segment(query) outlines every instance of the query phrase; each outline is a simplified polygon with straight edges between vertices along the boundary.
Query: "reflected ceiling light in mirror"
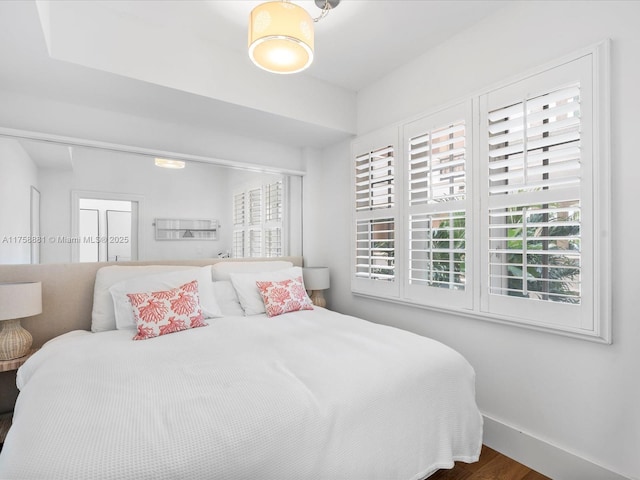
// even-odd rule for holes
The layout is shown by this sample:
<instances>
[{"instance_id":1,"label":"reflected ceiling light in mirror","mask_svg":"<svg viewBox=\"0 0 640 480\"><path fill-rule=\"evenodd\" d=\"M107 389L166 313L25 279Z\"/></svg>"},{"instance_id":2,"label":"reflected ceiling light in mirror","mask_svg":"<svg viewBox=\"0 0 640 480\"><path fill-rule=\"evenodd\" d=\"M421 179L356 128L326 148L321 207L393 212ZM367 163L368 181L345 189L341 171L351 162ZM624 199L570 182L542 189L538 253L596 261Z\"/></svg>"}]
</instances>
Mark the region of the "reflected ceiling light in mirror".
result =
<instances>
[{"instance_id":1,"label":"reflected ceiling light in mirror","mask_svg":"<svg viewBox=\"0 0 640 480\"><path fill-rule=\"evenodd\" d=\"M156 157L155 160L155 165L159 167L173 169L181 169L185 168L185 161L162 158Z\"/></svg>"},{"instance_id":2,"label":"reflected ceiling light in mirror","mask_svg":"<svg viewBox=\"0 0 640 480\"><path fill-rule=\"evenodd\" d=\"M249 23L249 55L252 61L259 67L269 72L283 74L297 73L307 68L313 62L314 48L314 23L326 16L330 10L339 4L340 0L315 0L316 5L323 10L318 18L312 18L305 9L286 0L281 1L273 1L261 4L254 8L250 14Z\"/></svg>"}]
</instances>

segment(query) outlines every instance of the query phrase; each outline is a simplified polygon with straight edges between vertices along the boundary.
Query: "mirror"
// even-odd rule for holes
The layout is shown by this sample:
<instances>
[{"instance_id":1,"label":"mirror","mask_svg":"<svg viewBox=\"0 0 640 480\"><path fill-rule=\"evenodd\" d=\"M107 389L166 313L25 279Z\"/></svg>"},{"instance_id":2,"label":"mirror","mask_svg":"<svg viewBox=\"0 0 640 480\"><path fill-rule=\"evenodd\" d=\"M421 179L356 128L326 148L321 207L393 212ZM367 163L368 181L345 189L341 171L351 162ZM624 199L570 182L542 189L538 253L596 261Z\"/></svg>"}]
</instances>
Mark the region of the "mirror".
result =
<instances>
[{"instance_id":1,"label":"mirror","mask_svg":"<svg viewBox=\"0 0 640 480\"><path fill-rule=\"evenodd\" d=\"M301 177L220 165L210 162L186 160L183 168L164 168L155 165L155 156L127 151L2 136L0 142L0 264L43 263L64 263L80 261L154 260L212 258L223 256L269 256L275 252L285 255L299 255L301 251ZM248 194L260 190L265 193L260 212L237 212L240 205L250 208L255 197ZM278 212L279 226L277 230L278 249L268 250L275 236L272 212ZM268 185L281 184L279 196L275 201ZM162 219L163 232L157 232L157 219ZM238 224L245 218L245 225ZM242 243L252 241L245 247Z\"/></svg>"}]
</instances>

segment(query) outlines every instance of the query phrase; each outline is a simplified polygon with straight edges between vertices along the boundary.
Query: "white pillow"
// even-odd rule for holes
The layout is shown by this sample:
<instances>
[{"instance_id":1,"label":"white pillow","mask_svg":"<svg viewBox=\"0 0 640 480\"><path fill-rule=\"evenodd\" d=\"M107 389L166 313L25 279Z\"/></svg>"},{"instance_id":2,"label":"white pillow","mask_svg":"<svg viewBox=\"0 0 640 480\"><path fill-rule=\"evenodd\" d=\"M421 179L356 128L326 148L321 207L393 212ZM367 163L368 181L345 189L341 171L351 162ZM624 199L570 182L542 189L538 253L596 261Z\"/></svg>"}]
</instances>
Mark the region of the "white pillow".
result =
<instances>
[{"instance_id":1,"label":"white pillow","mask_svg":"<svg viewBox=\"0 0 640 480\"><path fill-rule=\"evenodd\" d=\"M235 290L230 280L222 281L218 281L212 282L215 296L221 311L224 316L244 316L244 311L242 308Z\"/></svg>"},{"instance_id":2,"label":"white pillow","mask_svg":"<svg viewBox=\"0 0 640 480\"><path fill-rule=\"evenodd\" d=\"M222 317L222 313L216 300L211 279L211 266L206 266L171 272L128 279L117 283L110 287L109 291L113 299L116 327L117 329L132 328L136 327L136 320L127 294L134 293L148 293L176 288L197 279L200 304L204 318Z\"/></svg>"},{"instance_id":3,"label":"white pillow","mask_svg":"<svg viewBox=\"0 0 640 480\"><path fill-rule=\"evenodd\" d=\"M280 281L293 278L302 277L302 270L299 266L286 269L268 272L248 273L231 273L230 277L239 299L241 305L246 315L254 315L266 312L264 303L256 283L258 281Z\"/></svg>"},{"instance_id":4,"label":"white pillow","mask_svg":"<svg viewBox=\"0 0 640 480\"><path fill-rule=\"evenodd\" d=\"M193 266L174 266L160 265L138 266L125 266L113 265L100 268L97 272L95 281L91 332L97 332L115 330L116 326L113 302L109 289L114 284L127 279L174 271L189 269L193 269Z\"/></svg>"},{"instance_id":5,"label":"white pillow","mask_svg":"<svg viewBox=\"0 0 640 480\"><path fill-rule=\"evenodd\" d=\"M212 269L213 281L230 280L230 273L253 273L274 271L281 270L293 267L293 263L288 261L251 261L247 262L241 261L227 261L213 264Z\"/></svg>"}]
</instances>

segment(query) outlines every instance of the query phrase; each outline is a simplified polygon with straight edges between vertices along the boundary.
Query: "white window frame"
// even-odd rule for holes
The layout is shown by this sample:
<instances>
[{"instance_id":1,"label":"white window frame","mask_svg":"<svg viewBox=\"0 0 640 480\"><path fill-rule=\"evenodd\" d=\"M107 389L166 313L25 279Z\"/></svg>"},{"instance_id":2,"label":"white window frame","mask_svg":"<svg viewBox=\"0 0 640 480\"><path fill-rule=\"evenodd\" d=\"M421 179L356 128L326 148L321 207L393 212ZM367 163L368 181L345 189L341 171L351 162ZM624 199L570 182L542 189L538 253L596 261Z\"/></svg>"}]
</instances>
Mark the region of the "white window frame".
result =
<instances>
[{"instance_id":1,"label":"white window frame","mask_svg":"<svg viewBox=\"0 0 640 480\"><path fill-rule=\"evenodd\" d=\"M352 292L358 295L542 331L603 343L611 343L610 180L609 41L605 41L478 92L460 101L355 139L352 144L352 161L362 152L375 149L394 142L396 155L396 205L393 213L396 229L396 281L381 283L356 278L354 257L356 237L355 226L357 219L367 217L354 210L352 225ZM583 78L579 79L585 98L581 106L582 123L581 140L590 151L581 161L580 207L581 211L581 259L583 288L579 307L550 301L490 295L488 287L488 211L488 155L486 117L487 98L529 82L530 95L543 94L544 88L534 86L539 79L550 79L549 88L561 87L573 80L566 74L573 61L582 64ZM457 292L427 286L422 294L409 287L408 274L410 213L407 177L407 134L411 133L411 124L444 114L457 104L472 105L467 135L471 141L467 170L468 197L470 202L466 232L467 245L466 288L462 299L455 299ZM375 212L369 218L385 218L390 216L389 208L379 213ZM353 198L355 203L355 186L352 180Z\"/></svg>"},{"instance_id":2,"label":"white window frame","mask_svg":"<svg viewBox=\"0 0 640 480\"><path fill-rule=\"evenodd\" d=\"M402 230L407 233L406 250L401 256L402 260L403 299L412 303L469 310L473 305L473 238L470 233L473 229L473 175L471 165L472 152L473 122L472 102L470 100L449 107L404 125L403 130L403 151L402 162L404 166L402 181L403 187L403 215ZM413 215L436 215L453 210L450 202L439 203L435 202L414 206L410 204L410 190L409 186L411 171L409 164L410 160L410 140L414 137L434 129L440 128L447 124L461 121L464 122L465 138L464 170L465 174L465 199L454 201L455 211L465 211L465 266L466 275L465 288L461 290L449 289L432 286L412 285L409 278L411 266L411 238L412 232L411 219Z\"/></svg>"},{"instance_id":3,"label":"white window frame","mask_svg":"<svg viewBox=\"0 0 640 480\"><path fill-rule=\"evenodd\" d=\"M593 268L594 260L590 254L593 250L593 206L591 202L592 169L594 162L592 124L587 121L581 122L580 143L580 187L565 186L557 190L518 192L493 196L489 194L488 183L489 163L487 113L496 104L508 105L525 97L535 97L540 94L546 94L562 86L569 79L580 80L580 110L582 118L592 118L593 91L591 73L591 57L584 56L572 61L485 94L480 97L480 116L483 134L480 140L481 186L481 230L482 278L490 279L489 264L489 214L491 206L521 204L532 204L575 199L580 200L581 277L588 280L581 283L580 304L562 303L488 293L481 295L481 312L518 322L544 325L551 322L555 327L578 331L593 331L594 319L592 314L594 293Z\"/></svg>"},{"instance_id":4,"label":"white window frame","mask_svg":"<svg viewBox=\"0 0 640 480\"><path fill-rule=\"evenodd\" d=\"M399 207L400 199L398 187L398 180L401 176L402 167L398 159L400 153L398 127L391 127L360 137L352 143L352 157L354 161L351 166L351 178L353 206L352 227L351 269L352 275L351 287L353 292L367 295L382 296L395 299L399 298L400 288L400 270L401 260L399 256L403 240L399 226ZM355 159L360 156L383 149L391 147L393 151L395 176L394 183L393 206L389 208L378 208L356 211L356 176ZM394 224L394 278L390 280L384 280L369 278L362 278L356 275L357 265L357 223L381 221L389 218Z\"/></svg>"}]
</instances>

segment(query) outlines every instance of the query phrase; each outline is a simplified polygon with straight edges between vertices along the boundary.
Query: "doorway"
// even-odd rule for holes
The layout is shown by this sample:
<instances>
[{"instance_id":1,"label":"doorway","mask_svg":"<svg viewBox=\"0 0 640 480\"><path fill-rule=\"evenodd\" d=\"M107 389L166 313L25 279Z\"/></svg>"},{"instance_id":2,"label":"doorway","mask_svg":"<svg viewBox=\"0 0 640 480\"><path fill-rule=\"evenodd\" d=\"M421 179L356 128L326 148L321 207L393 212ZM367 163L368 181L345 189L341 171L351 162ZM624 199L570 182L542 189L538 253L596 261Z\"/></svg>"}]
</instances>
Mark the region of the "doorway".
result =
<instances>
[{"instance_id":1,"label":"doorway","mask_svg":"<svg viewBox=\"0 0 640 480\"><path fill-rule=\"evenodd\" d=\"M93 192L73 192L72 230L77 241L73 244L72 261L77 262L117 262L138 260L139 256L138 248L139 242L139 220L141 200L138 196L122 194L112 194Z\"/></svg>"}]
</instances>

